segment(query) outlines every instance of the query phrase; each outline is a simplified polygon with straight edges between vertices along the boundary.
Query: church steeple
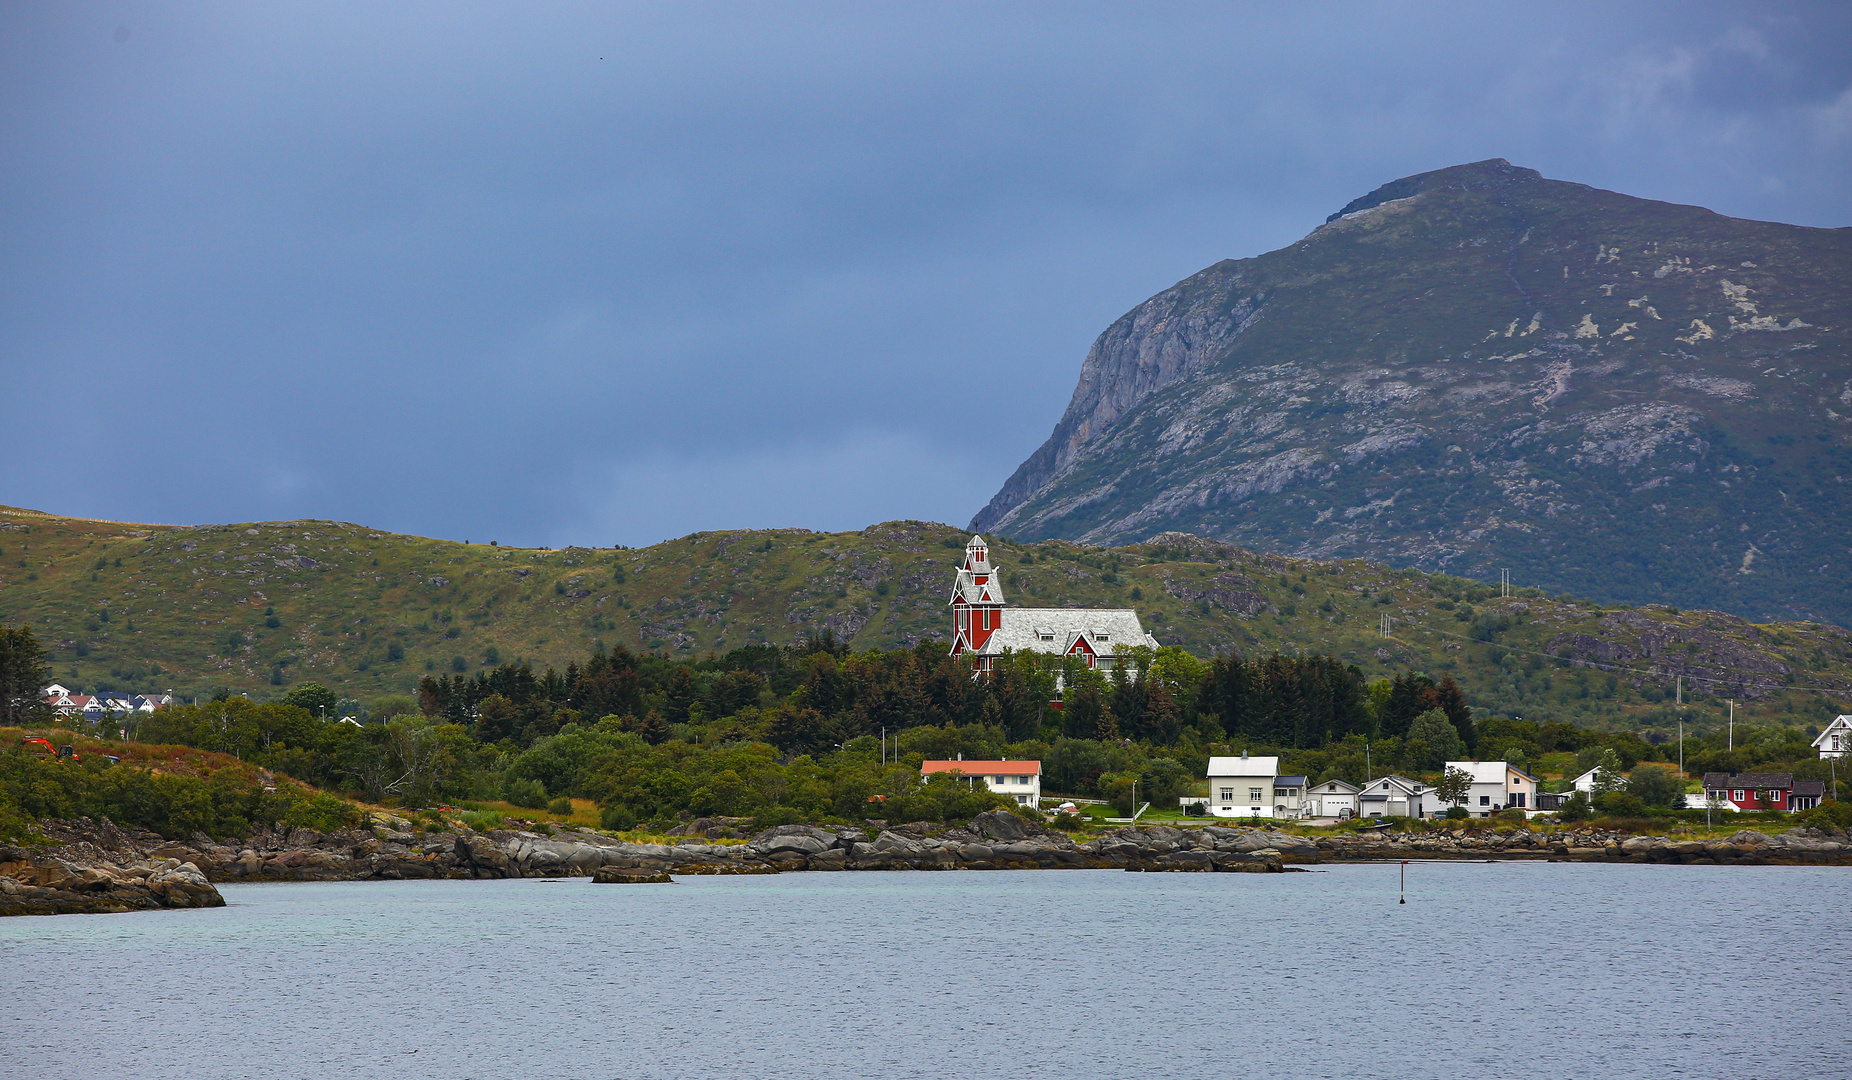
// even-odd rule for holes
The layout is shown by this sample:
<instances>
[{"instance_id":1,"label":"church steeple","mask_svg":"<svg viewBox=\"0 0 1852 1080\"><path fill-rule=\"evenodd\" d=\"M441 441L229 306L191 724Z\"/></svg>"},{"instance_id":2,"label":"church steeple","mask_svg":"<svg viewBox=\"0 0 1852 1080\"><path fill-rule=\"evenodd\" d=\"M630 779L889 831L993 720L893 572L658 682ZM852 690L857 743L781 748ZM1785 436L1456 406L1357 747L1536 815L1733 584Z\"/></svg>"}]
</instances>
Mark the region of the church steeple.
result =
<instances>
[{"instance_id":1,"label":"church steeple","mask_svg":"<svg viewBox=\"0 0 1852 1080\"><path fill-rule=\"evenodd\" d=\"M980 535L973 535L966 546L964 559L957 571L950 605L954 614L953 656L968 650L982 651L992 635L1001 627L1005 600L996 568L990 563L988 542ZM988 657L979 660L980 667L988 667Z\"/></svg>"}]
</instances>

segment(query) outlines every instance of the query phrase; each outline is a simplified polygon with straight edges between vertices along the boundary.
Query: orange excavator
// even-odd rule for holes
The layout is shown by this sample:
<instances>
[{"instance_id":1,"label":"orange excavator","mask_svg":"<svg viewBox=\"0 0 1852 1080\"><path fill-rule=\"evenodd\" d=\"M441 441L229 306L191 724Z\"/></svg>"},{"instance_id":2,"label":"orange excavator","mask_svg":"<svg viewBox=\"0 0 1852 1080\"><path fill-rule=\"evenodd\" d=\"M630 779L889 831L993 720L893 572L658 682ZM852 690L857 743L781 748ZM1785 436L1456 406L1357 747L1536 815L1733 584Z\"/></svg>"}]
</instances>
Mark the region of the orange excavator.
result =
<instances>
[{"instance_id":1,"label":"orange excavator","mask_svg":"<svg viewBox=\"0 0 1852 1080\"><path fill-rule=\"evenodd\" d=\"M61 747L55 747L49 740L38 737L23 738L20 744L22 748L31 745L41 746L57 760L79 760L74 745L66 744Z\"/></svg>"}]
</instances>

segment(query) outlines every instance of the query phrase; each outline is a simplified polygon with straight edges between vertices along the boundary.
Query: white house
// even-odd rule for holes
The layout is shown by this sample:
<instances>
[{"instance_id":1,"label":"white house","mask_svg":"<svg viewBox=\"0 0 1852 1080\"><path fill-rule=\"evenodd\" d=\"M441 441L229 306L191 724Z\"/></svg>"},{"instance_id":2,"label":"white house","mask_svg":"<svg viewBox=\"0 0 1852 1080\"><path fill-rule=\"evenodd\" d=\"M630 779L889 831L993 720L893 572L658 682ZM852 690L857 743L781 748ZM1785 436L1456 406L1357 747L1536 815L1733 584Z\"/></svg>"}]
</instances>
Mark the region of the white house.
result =
<instances>
[{"instance_id":1,"label":"white house","mask_svg":"<svg viewBox=\"0 0 1852 1080\"><path fill-rule=\"evenodd\" d=\"M981 779L990 791L1012 797L1017 804L1038 808L1041 794L1041 762L1036 760L965 761L967 760L929 760L922 763L922 778L937 773L954 773L968 778L974 783Z\"/></svg>"},{"instance_id":2,"label":"white house","mask_svg":"<svg viewBox=\"0 0 1852 1080\"><path fill-rule=\"evenodd\" d=\"M1601 766L1596 766L1571 780L1571 791L1579 791L1592 798L1597 792L1603 770ZM1608 770L1607 789L1612 790L1618 785L1624 785L1626 780L1624 776Z\"/></svg>"},{"instance_id":3,"label":"white house","mask_svg":"<svg viewBox=\"0 0 1852 1080\"><path fill-rule=\"evenodd\" d=\"M1274 778L1273 787L1274 816L1287 819L1297 819L1307 817L1307 792L1308 778L1302 775L1282 775Z\"/></svg>"},{"instance_id":4,"label":"white house","mask_svg":"<svg viewBox=\"0 0 1852 1080\"><path fill-rule=\"evenodd\" d=\"M1306 802L1308 816L1336 818L1356 816L1358 787L1336 778L1309 787Z\"/></svg>"},{"instance_id":5,"label":"white house","mask_svg":"<svg viewBox=\"0 0 1852 1080\"><path fill-rule=\"evenodd\" d=\"M1443 768L1465 772L1472 778L1464 806L1472 815L1485 817L1505 808L1516 808L1531 811L1536 809L1537 779L1504 761L1483 762L1477 761L1448 761ZM1436 800L1436 811L1444 812L1447 807Z\"/></svg>"},{"instance_id":6,"label":"white house","mask_svg":"<svg viewBox=\"0 0 1852 1080\"><path fill-rule=\"evenodd\" d=\"M1433 789L1419 782L1395 774L1370 781L1357 793L1358 817L1424 817L1424 809L1435 806Z\"/></svg>"},{"instance_id":7,"label":"white house","mask_svg":"<svg viewBox=\"0 0 1852 1080\"><path fill-rule=\"evenodd\" d=\"M1852 715L1841 715L1837 717L1811 744L1818 750L1820 759L1838 758L1852 752Z\"/></svg>"},{"instance_id":8,"label":"white house","mask_svg":"<svg viewBox=\"0 0 1852 1080\"><path fill-rule=\"evenodd\" d=\"M1208 805L1210 814L1217 817L1273 817L1275 802L1273 795L1279 760L1277 756L1249 756L1245 751L1238 757L1210 757L1206 771L1209 787Z\"/></svg>"}]
</instances>

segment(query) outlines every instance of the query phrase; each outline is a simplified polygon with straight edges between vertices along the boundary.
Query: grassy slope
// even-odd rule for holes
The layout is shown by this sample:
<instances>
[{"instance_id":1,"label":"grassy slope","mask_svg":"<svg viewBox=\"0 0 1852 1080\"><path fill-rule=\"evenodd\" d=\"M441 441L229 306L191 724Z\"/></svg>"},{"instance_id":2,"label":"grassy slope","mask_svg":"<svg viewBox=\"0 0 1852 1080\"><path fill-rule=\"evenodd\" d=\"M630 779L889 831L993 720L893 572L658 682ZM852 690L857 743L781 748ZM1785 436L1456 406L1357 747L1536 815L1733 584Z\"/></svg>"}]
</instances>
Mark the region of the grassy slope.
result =
<instances>
[{"instance_id":1,"label":"grassy slope","mask_svg":"<svg viewBox=\"0 0 1852 1080\"><path fill-rule=\"evenodd\" d=\"M601 642L696 657L753 643L785 644L809 628L830 627L859 649L894 647L946 635L948 582L966 534L941 523L892 522L849 533L772 530L696 534L643 549L550 551L466 545L317 520L177 528L102 522L0 507L0 623L29 623L53 651L54 676L75 688L203 692L220 685L266 697L285 684L314 679L354 698L409 691L426 671L479 670L489 657L563 667ZM1534 719L1562 718L1599 726L1666 730L1672 673L1685 672L1688 702L1712 678L1736 680L1685 710L1700 725L1722 718L1726 695L1739 699L1738 719L1822 724L1852 693L1852 632L1815 623L1755 624L1713 612L1615 608L1528 595L1500 600L1480 583L1353 560L1323 563L1260 554L1192 539L1106 550L1055 542L993 545L1014 604L1025 606L1133 606L1158 638L1205 657L1224 649L1333 652L1375 677L1410 667L1459 679L1477 704ZM1615 677L1545 659L1565 651L1668 674ZM1505 617L1497 647L1469 639L1475 623L1459 620L1463 601L1480 617ZM1756 687L1829 686L1847 690L1838 697ZM1384 613L1395 619L1391 639L1377 633Z\"/></svg>"}]
</instances>

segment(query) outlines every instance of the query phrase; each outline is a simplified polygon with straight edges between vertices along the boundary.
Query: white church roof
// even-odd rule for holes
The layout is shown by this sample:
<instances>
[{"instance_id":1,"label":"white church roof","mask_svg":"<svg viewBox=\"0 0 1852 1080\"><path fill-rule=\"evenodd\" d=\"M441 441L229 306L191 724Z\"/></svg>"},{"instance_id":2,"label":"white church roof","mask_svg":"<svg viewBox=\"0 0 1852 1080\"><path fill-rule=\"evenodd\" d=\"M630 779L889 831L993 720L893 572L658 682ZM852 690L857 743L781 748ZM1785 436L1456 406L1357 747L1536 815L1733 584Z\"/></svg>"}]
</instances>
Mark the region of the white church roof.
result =
<instances>
[{"instance_id":1,"label":"white church roof","mask_svg":"<svg viewBox=\"0 0 1852 1080\"><path fill-rule=\"evenodd\" d=\"M999 654L1006 650L1066 653L1083 633L1098 655L1111 655L1118 645L1158 647L1157 639L1144 632L1136 611L1131 609L1054 609L1013 607L1003 610L1001 627L992 634L982 650L985 655Z\"/></svg>"}]
</instances>

